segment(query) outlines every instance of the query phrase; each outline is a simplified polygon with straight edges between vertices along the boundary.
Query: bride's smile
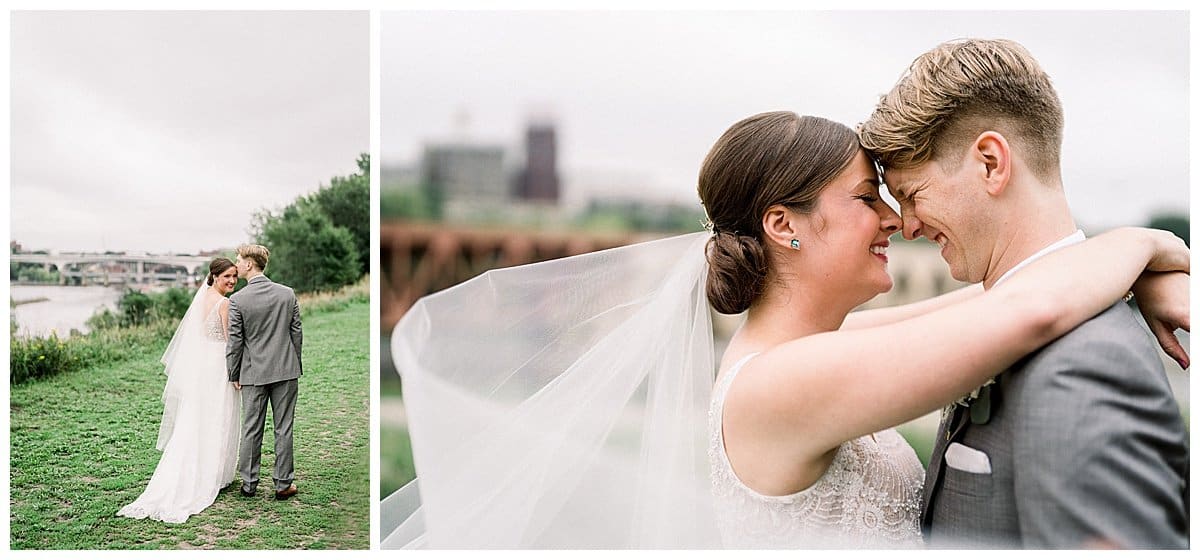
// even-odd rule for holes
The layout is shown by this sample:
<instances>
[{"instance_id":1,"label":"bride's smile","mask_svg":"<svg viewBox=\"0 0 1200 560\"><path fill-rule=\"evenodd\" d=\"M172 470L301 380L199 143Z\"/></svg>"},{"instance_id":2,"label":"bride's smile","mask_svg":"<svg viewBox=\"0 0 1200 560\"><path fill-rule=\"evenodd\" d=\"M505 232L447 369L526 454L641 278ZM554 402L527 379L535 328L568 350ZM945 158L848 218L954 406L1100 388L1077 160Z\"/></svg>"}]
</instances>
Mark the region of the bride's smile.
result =
<instances>
[{"instance_id":1,"label":"bride's smile","mask_svg":"<svg viewBox=\"0 0 1200 560\"><path fill-rule=\"evenodd\" d=\"M226 295L233 291L238 278L236 268L231 267L215 278L213 286L216 290L223 295Z\"/></svg>"}]
</instances>

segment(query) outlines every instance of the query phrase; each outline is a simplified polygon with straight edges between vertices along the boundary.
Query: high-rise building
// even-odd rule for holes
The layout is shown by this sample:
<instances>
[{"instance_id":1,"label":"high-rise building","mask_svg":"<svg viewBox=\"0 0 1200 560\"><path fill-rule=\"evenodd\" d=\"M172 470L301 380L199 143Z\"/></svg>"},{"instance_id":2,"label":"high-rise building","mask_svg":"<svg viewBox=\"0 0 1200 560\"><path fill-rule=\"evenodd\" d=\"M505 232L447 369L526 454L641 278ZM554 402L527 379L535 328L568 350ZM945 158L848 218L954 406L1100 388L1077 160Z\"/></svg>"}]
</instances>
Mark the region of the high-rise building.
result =
<instances>
[{"instance_id":1,"label":"high-rise building","mask_svg":"<svg viewBox=\"0 0 1200 560\"><path fill-rule=\"evenodd\" d=\"M526 164L521 174L517 190L517 197L524 200L554 203L558 203L560 190L557 169L556 144L556 133L553 125L546 123L532 123L526 129L525 142Z\"/></svg>"}]
</instances>

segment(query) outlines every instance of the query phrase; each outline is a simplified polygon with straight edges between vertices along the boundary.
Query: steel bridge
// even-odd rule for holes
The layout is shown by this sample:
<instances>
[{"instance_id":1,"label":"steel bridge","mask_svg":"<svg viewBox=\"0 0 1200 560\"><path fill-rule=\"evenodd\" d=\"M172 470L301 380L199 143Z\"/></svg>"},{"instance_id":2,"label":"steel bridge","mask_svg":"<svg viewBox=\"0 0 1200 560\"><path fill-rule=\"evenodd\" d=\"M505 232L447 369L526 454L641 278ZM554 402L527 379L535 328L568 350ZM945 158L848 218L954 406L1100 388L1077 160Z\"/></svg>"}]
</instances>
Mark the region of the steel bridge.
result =
<instances>
[{"instance_id":1,"label":"steel bridge","mask_svg":"<svg viewBox=\"0 0 1200 560\"><path fill-rule=\"evenodd\" d=\"M45 271L58 271L61 285L146 285L155 284L192 285L204 272L204 268L214 257L186 255L134 255L78 253L36 254L10 254L10 263L40 265Z\"/></svg>"},{"instance_id":2,"label":"steel bridge","mask_svg":"<svg viewBox=\"0 0 1200 560\"><path fill-rule=\"evenodd\" d=\"M402 222L384 222L380 229L381 297L381 328L389 332L416 300L423 296L455 285L491 269L526 264L611 248L656 238L661 236L628 233L610 234L570 231L539 231L515 229L485 228Z\"/></svg>"}]
</instances>

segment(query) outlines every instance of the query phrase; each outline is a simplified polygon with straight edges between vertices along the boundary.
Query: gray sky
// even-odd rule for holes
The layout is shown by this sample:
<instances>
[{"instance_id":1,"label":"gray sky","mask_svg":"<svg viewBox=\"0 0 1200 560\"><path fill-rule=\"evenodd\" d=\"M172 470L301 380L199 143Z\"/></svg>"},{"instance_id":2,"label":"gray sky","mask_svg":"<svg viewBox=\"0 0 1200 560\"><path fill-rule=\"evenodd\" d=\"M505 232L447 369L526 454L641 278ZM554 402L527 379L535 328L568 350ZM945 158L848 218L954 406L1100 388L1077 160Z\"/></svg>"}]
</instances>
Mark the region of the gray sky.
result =
<instances>
[{"instance_id":1,"label":"gray sky","mask_svg":"<svg viewBox=\"0 0 1200 560\"><path fill-rule=\"evenodd\" d=\"M332 176L355 173L358 153L369 151L369 18L367 12L15 12L11 13L11 237L30 249L83 250L131 250L188 252L232 246L247 241L252 213L263 208L279 208L327 183Z\"/></svg>"},{"instance_id":2,"label":"gray sky","mask_svg":"<svg viewBox=\"0 0 1200 560\"><path fill-rule=\"evenodd\" d=\"M382 19L382 160L388 164L413 164L424 142L458 136L519 147L526 114L550 110L558 122L560 170L566 177L567 198L580 199L588 192L645 192L654 197L693 202L698 166L716 138L733 122L757 112L781 109L822 116L852 125L862 121L915 57L942 41L966 36L1011 38L1024 44L1050 73L1065 107L1064 179L1070 203L1083 228L1143 223L1156 210L1188 211L1189 36L1187 12L933 12L384 12Z\"/></svg>"}]
</instances>

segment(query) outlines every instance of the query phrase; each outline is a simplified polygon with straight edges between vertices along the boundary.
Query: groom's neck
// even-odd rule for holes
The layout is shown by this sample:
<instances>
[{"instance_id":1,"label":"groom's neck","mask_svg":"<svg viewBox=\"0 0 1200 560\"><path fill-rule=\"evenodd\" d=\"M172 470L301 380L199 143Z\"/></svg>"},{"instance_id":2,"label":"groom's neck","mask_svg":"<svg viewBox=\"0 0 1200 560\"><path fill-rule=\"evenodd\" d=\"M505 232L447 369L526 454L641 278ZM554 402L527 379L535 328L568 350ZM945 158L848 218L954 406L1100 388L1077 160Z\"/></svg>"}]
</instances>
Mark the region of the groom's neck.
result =
<instances>
[{"instance_id":1,"label":"groom's neck","mask_svg":"<svg viewBox=\"0 0 1200 560\"><path fill-rule=\"evenodd\" d=\"M996 240L990 263L983 282L984 288L990 288L1007 272L1034 254L1075 232L1078 228L1074 221L1061 187L1056 189L1047 185L1036 185L1029 195L1008 208L1007 215L996 222L1004 225L999 229L1003 232Z\"/></svg>"},{"instance_id":2,"label":"groom's neck","mask_svg":"<svg viewBox=\"0 0 1200 560\"><path fill-rule=\"evenodd\" d=\"M264 274L262 271L252 271L247 274L246 278L247 282L255 278Z\"/></svg>"}]
</instances>

